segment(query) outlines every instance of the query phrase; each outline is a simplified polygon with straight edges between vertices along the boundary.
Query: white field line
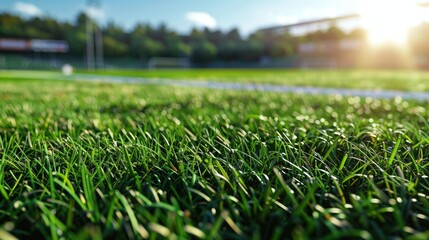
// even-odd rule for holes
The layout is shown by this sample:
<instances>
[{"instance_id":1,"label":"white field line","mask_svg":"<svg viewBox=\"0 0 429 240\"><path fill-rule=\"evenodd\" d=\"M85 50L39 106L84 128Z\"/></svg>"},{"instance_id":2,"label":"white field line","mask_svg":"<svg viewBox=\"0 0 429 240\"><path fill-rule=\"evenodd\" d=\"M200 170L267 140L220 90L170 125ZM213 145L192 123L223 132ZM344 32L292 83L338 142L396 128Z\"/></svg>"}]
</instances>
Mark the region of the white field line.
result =
<instances>
[{"instance_id":1,"label":"white field line","mask_svg":"<svg viewBox=\"0 0 429 240\"><path fill-rule=\"evenodd\" d=\"M186 80L158 78L144 78L136 77L114 76L110 76L90 74L74 74L70 76L65 76L59 73L51 72L23 72L5 71L5 76L9 75L15 77L34 79L67 80L96 82L121 83L153 85L180 86L183 87L198 87L212 89L241 90L286 93L293 93L313 95L334 95L349 96L368 97L380 99L386 99L399 97L405 99L424 101L429 101L429 92L411 92L387 90L371 90L357 89L335 88L310 87L267 84L243 83L193 80Z\"/></svg>"},{"instance_id":2,"label":"white field line","mask_svg":"<svg viewBox=\"0 0 429 240\"><path fill-rule=\"evenodd\" d=\"M334 95L349 96L368 97L380 99L386 99L399 97L405 99L424 101L429 99L429 92L411 92L387 90L370 90L356 89L334 88L311 87L293 86L266 84L244 83L221 82L213 81L188 80L164 79L131 77L113 76L107 76L83 74L77 74L69 78L76 80L91 81L115 83L127 83L134 84L157 85L178 86L187 87L199 87L213 89L239 90L259 91L285 93L293 93L315 95Z\"/></svg>"}]
</instances>

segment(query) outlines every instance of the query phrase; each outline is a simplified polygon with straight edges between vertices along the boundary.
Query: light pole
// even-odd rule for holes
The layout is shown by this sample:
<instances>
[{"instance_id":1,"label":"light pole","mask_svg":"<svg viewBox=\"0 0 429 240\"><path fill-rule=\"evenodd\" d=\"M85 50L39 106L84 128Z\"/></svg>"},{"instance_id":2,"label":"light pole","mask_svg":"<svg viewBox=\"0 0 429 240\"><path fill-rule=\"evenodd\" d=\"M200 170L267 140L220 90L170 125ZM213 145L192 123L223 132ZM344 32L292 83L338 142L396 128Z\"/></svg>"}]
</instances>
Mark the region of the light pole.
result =
<instances>
[{"instance_id":1,"label":"light pole","mask_svg":"<svg viewBox=\"0 0 429 240\"><path fill-rule=\"evenodd\" d=\"M96 50L96 64L98 68L103 69L104 67L104 58L103 49L103 45L102 36L103 38L101 26L96 26L95 29L96 29L95 33L95 37L96 41L95 40L96 47L95 52Z\"/></svg>"},{"instance_id":2,"label":"light pole","mask_svg":"<svg viewBox=\"0 0 429 240\"><path fill-rule=\"evenodd\" d=\"M93 25L92 20L89 15L89 9L91 5L92 0L88 0L88 6L85 13L86 19L86 54L87 66L88 70L90 70L94 69L94 48L93 29Z\"/></svg>"},{"instance_id":3,"label":"light pole","mask_svg":"<svg viewBox=\"0 0 429 240\"><path fill-rule=\"evenodd\" d=\"M87 42L86 40L87 68L90 70L97 68L104 68L103 44L102 37L102 32L101 28L90 15L90 10L96 10L100 8L100 3L96 0L87 0L86 21L86 34Z\"/></svg>"}]
</instances>

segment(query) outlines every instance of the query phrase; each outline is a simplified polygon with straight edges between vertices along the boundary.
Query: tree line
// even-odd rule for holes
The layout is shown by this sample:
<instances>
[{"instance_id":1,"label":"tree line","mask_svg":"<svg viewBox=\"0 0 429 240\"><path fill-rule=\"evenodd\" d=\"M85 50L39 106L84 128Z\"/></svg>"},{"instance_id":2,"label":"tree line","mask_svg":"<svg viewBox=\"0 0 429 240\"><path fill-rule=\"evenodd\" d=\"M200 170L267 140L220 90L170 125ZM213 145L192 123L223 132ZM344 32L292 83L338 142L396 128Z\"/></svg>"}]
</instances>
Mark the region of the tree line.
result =
<instances>
[{"instance_id":1,"label":"tree line","mask_svg":"<svg viewBox=\"0 0 429 240\"><path fill-rule=\"evenodd\" d=\"M296 55L299 43L319 40L337 40L345 38L365 39L365 32L359 28L347 33L332 24L329 28L308 33L302 36L294 36L287 32L272 32L268 34L256 32L246 37L242 36L237 28L226 31L193 28L189 34L180 34L163 24L156 26L144 23L138 23L130 30L126 30L113 22L109 22L102 28L104 52L106 57L117 58L125 57L148 60L152 57L184 57L192 59L192 61L204 63L218 60L227 62L232 61L255 62L264 57L273 59ZM61 22L49 17L37 17L26 19L10 14L0 14L0 37L31 39L30 38L64 40L68 42L70 47L69 54L75 56L81 56L85 53L86 45L86 14L79 13L74 22ZM413 31L410 38L416 51L429 53L429 46L424 36L428 36L429 30L428 25L423 25Z\"/></svg>"}]
</instances>

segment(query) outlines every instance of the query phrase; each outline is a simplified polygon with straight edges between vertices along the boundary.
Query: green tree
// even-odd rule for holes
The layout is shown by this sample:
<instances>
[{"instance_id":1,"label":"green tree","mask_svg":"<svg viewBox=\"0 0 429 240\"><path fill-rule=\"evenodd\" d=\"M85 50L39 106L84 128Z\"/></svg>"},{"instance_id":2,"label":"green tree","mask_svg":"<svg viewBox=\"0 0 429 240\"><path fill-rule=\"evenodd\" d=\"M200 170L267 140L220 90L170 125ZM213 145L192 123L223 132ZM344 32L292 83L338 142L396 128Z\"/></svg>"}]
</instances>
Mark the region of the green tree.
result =
<instances>
[{"instance_id":1,"label":"green tree","mask_svg":"<svg viewBox=\"0 0 429 240\"><path fill-rule=\"evenodd\" d=\"M110 36L104 36L103 39L103 47L105 56L110 57L123 57L127 55L128 51L128 46L124 43L117 40Z\"/></svg>"},{"instance_id":2,"label":"green tree","mask_svg":"<svg viewBox=\"0 0 429 240\"><path fill-rule=\"evenodd\" d=\"M219 45L218 50L218 56L223 60L230 61L237 60L241 58L242 50L242 43L231 39L229 39Z\"/></svg>"},{"instance_id":3,"label":"green tree","mask_svg":"<svg viewBox=\"0 0 429 240\"><path fill-rule=\"evenodd\" d=\"M58 21L52 18L48 17L35 17L26 21L27 32L35 32L41 36L29 36L32 37L36 38L53 39L64 39L67 32L71 30L73 28L70 24L58 22ZM30 28L38 30L36 31L32 31L28 30Z\"/></svg>"},{"instance_id":4,"label":"green tree","mask_svg":"<svg viewBox=\"0 0 429 240\"><path fill-rule=\"evenodd\" d=\"M226 37L228 40L237 41L235 42L240 42L242 39L238 29L236 28L231 29L226 35Z\"/></svg>"},{"instance_id":5,"label":"green tree","mask_svg":"<svg viewBox=\"0 0 429 240\"><path fill-rule=\"evenodd\" d=\"M192 46L192 60L199 63L207 63L214 60L215 59L217 54L217 50L215 45L206 40L202 40L204 41L195 42Z\"/></svg>"},{"instance_id":6,"label":"green tree","mask_svg":"<svg viewBox=\"0 0 429 240\"><path fill-rule=\"evenodd\" d=\"M106 35L113 38L117 40L125 40L127 34L126 33L124 29L118 25L116 25L113 21L109 21L106 27L104 27L103 31L104 35Z\"/></svg>"},{"instance_id":7,"label":"green tree","mask_svg":"<svg viewBox=\"0 0 429 240\"><path fill-rule=\"evenodd\" d=\"M71 32L66 35L66 41L68 42L69 46L69 53L72 55L80 55L84 54L86 47L86 32L80 29L73 29L75 30Z\"/></svg>"},{"instance_id":8,"label":"green tree","mask_svg":"<svg viewBox=\"0 0 429 240\"><path fill-rule=\"evenodd\" d=\"M332 25L325 31L324 36L325 34L324 39L327 40L332 40L337 41L343 39L345 39L344 38L346 34L339 28L335 25Z\"/></svg>"},{"instance_id":9,"label":"green tree","mask_svg":"<svg viewBox=\"0 0 429 240\"><path fill-rule=\"evenodd\" d=\"M270 49L270 56L274 58L279 58L288 56L294 54L294 47L292 44L288 42L276 41L272 46Z\"/></svg>"},{"instance_id":10,"label":"green tree","mask_svg":"<svg viewBox=\"0 0 429 240\"><path fill-rule=\"evenodd\" d=\"M25 37L25 32L22 30L25 25L24 21L20 18L19 17L8 14L1 14L0 17L0 36L7 37Z\"/></svg>"},{"instance_id":11,"label":"green tree","mask_svg":"<svg viewBox=\"0 0 429 240\"><path fill-rule=\"evenodd\" d=\"M242 48L243 48L241 56L242 60L254 62L255 61L259 61L262 56L263 52L263 45L261 42L254 40L249 40L244 43Z\"/></svg>"},{"instance_id":12,"label":"green tree","mask_svg":"<svg viewBox=\"0 0 429 240\"><path fill-rule=\"evenodd\" d=\"M135 57L146 59L153 57L165 56L166 51L166 47L163 44L148 37L144 37L146 38L134 38L132 41L132 46L133 52Z\"/></svg>"},{"instance_id":13,"label":"green tree","mask_svg":"<svg viewBox=\"0 0 429 240\"><path fill-rule=\"evenodd\" d=\"M196 28L193 28L190 34L187 38L191 43L196 43L200 42L205 41L207 40L206 36L204 32Z\"/></svg>"},{"instance_id":14,"label":"green tree","mask_svg":"<svg viewBox=\"0 0 429 240\"><path fill-rule=\"evenodd\" d=\"M167 55L171 57L188 57L191 55L192 51L191 47L187 44L181 40L181 39L176 33L172 32L168 35L166 42L167 51Z\"/></svg>"},{"instance_id":15,"label":"green tree","mask_svg":"<svg viewBox=\"0 0 429 240\"><path fill-rule=\"evenodd\" d=\"M79 13L76 17L76 18L75 22L74 27L79 28L84 28L86 27L86 23L87 17L85 13L83 12Z\"/></svg>"},{"instance_id":16,"label":"green tree","mask_svg":"<svg viewBox=\"0 0 429 240\"><path fill-rule=\"evenodd\" d=\"M216 46L218 47L226 40L226 36L221 32L223 31L218 30L212 31L209 29L207 27L204 31L205 38Z\"/></svg>"}]
</instances>

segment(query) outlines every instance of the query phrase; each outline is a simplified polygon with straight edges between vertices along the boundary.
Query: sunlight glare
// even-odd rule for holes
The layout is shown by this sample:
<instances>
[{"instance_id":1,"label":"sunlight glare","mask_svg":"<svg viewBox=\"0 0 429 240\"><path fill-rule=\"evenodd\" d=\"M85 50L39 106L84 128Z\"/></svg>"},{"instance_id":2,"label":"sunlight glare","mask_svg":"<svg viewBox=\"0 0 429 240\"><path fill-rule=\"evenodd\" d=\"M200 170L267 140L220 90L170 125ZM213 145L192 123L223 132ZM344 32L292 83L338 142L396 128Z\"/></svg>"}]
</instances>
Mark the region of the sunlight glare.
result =
<instances>
[{"instance_id":1,"label":"sunlight glare","mask_svg":"<svg viewBox=\"0 0 429 240\"><path fill-rule=\"evenodd\" d=\"M378 45L387 43L399 45L404 45L407 40L407 35L410 28L417 25L422 22L425 15L424 11L414 3L407 0L367 0L360 5L358 11L361 16L361 24L363 28L367 30L369 42L374 45Z\"/></svg>"}]
</instances>

